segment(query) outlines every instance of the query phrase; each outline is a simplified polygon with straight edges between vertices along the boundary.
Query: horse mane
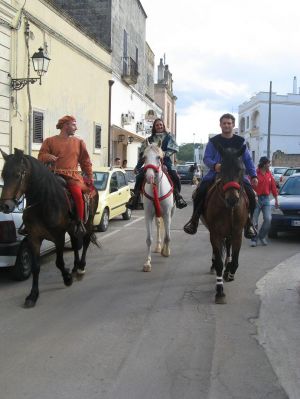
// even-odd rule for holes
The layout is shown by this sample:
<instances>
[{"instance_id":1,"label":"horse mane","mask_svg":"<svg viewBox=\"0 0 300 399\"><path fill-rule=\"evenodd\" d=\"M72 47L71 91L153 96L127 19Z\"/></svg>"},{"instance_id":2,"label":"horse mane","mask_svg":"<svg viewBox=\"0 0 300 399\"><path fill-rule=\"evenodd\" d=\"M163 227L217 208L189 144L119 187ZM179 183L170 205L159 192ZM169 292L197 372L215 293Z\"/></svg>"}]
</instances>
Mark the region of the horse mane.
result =
<instances>
[{"instance_id":1,"label":"horse mane","mask_svg":"<svg viewBox=\"0 0 300 399\"><path fill-rule=\"evenodd\" d=\"M162 159L163 157L163 152L160 146L157 145L157 143L152 143L150 144L146 147L144 151L144 155L147 155L148 152L150 152L150 150L154 150Z\"/></svg>"}]
</instances>

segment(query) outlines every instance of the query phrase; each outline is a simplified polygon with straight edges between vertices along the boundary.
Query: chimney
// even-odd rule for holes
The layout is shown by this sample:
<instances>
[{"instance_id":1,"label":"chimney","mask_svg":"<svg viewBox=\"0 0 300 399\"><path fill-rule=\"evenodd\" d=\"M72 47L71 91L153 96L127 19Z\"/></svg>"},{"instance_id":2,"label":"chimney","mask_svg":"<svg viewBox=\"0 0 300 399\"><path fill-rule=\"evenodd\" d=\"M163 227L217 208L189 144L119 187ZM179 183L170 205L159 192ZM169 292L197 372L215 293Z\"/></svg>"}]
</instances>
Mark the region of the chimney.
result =
<instances>
[{"instance_id":1,"label":"chimney","mask_svg":"<svg viewBox=\"0 0 300 399\"><path fill-rule=\"evenodd\" d=\"M294 76L293 81L293 94L297 94L297 80L296 76Z\"/></svg>"},{"instance_id":2,"label":"chimney","mask_svg":"<svg viewBox=\"0 0 300 399\"><path fill-rule=\"evenodd\" d=\"M164 69L163 60L164 59L160 58L160 64L158 66L158 83L162 83L164 80Z\"/></svg>"}]
</instances>

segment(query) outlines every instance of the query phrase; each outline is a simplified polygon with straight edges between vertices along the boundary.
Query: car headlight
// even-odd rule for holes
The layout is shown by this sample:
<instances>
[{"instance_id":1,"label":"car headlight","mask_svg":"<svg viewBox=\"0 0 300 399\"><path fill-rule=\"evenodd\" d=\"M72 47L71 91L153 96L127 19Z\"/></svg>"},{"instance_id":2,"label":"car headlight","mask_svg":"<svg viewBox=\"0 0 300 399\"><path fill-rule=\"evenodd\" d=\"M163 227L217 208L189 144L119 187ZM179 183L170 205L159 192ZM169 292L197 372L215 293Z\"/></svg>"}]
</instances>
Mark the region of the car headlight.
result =
<instances>
[{"instance_id":1,"label":"car headlight","mask_svg":"<svg viewBox=\"0 0 300 399\"><path fill-rule=\"evenodd\" d=\"M273 206L271 206L271 213L277 215L281 215L283 216L284 214L280 208L281 207L276 208L273 204Z\"/></svg>"}]
</instances>

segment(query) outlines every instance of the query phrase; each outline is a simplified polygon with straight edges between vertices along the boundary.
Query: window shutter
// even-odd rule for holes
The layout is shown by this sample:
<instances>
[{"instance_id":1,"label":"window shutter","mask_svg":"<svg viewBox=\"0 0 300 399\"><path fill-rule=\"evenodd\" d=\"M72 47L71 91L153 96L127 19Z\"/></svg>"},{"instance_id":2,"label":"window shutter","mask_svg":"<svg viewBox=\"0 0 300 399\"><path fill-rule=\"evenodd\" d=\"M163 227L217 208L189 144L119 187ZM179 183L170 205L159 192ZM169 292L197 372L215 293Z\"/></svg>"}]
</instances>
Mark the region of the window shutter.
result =
<instances>
[{"instance_id":1,"label":"window shutter","mask_svg":"<svg viewBox=\"0 0 300 399\"><path fill-rule=\"evenodd\" d=\"M33 143L42 143L43 141L43 126L44 116L42 112L33 111Z\"/></svg>"},{"instance_id":2,"label":"window shutter","mask_svg":"<svg viewBox=\"0 0 300 399\"><path fill-rule=\"evenodd\" d=\"M95 127L95 147L96 149L100 149L101 147L101 126L97 125Z\"/></svg>"}]
</instances>

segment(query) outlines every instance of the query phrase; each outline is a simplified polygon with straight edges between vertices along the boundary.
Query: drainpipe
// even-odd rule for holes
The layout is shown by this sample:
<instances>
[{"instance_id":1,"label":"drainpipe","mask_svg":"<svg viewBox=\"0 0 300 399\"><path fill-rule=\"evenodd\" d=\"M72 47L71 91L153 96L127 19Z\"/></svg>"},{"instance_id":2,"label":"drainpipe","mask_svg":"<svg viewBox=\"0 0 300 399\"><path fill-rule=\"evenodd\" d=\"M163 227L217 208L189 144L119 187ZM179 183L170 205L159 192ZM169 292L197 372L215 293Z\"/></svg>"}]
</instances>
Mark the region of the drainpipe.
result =
<instances>
[{"instance_id":1,"label":"drainpipe","mask_svg":"<svg viewBox=\"0 0 300 399\"><path fill-rule=\"evenodd\" d=\"M111 143L112 139L111 117L111 104L112 90L112 86L114 83L113 79L108 81L109 85L109 101L108 120L108 166L111 166L112 156L111 151L112 153L112 147Z\"/></svg>"}]
</instances>

